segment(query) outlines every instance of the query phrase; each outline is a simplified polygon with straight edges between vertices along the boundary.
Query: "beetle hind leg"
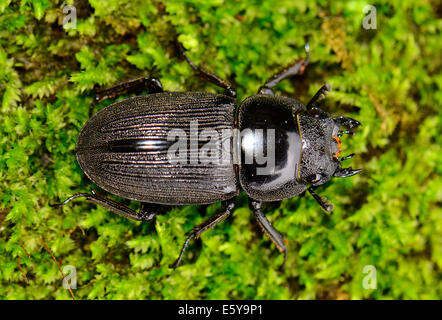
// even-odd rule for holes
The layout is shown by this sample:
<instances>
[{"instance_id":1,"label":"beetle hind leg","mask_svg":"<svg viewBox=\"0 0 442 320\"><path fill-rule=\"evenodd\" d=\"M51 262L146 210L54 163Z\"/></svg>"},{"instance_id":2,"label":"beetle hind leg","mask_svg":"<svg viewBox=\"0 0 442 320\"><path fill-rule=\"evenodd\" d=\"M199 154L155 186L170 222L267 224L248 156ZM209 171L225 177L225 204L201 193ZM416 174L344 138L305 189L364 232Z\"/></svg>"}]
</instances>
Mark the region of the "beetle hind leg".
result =
<instances>
[{"instance_id":1,"label":"beetle hind leg","mask_svg":"<svg viewBox=\"0 0 442 320\"><path fill-rule=\"evenodd\" d=\"M222 202L223 207L221 211L212 216L197 226L193 228L192 233L187 237L178 257L176 261L168 267L175 269L177 268L181 261L185 251L187 247L191 240L195 238L195 239L199 237L202 233L210 228L214 228L217 224L226 219L230 215L234 208L235 204L234 199L230 199Z\"/></svg>"},{"instance_id":2,"label":"beetle hind leg","mask_svg":"<svg viewBox=\"0 0 442 320\"><path fill-rule=\"evenodd\" d=\"M91 194L85 193L78 193L70 197L61 203L52 205L50 204L51 207L60 208L67 204L69 202L75 199L83 196L86 200L106 208L111 211L115 213L133 220L146 222L151 221L155 218L156 214L156 210L159 206L155 204L145 203L141 203L140 211L138 212L130 208L115 201L93 191L92 190Z\"/></svg>"}]
</instances>

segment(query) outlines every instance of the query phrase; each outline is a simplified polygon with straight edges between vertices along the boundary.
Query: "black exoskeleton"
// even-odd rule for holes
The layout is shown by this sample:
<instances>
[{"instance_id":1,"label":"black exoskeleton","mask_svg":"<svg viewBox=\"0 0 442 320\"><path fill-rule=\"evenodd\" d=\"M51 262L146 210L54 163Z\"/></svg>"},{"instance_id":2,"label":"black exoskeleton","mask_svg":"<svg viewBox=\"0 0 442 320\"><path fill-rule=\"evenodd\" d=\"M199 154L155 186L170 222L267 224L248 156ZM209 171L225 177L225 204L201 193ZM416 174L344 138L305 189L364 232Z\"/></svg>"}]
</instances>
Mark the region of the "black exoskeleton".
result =
<instances>
[{"instance_id":1,"label":"black exoskeleton","mask_svg":"<svg viewBox=\"0 0 442 320\"><path fill-rule=\"evenodd\" d=\"M177 268L189 242L228 217L233 211L235 198L242 188L249 197L249 204L261 228L286 257L287 250L281 235L269 222L261 210L262 202L280 200L297 196L307 189L324 210L330 211L334 208L326 199L318 196L314 190L334 177L349 177L361 171L341 167L341 162L353 156L338 158L341 148L340 135L353 132L349 130L339 131L342 126L350 129L361 125L357 120L341 116L333 118L315 105L332 89L325 83L306 105L292 98L274 95L273 87L286 78L303 73L309 61L309 48L306 44L307 57L295 62L273 76L259 89L258 93L237 104L235 90L229 82L192 63L179 43L181 55L200 76L224 89L224 94L201 92L164 92L160 80L153 78L141 78L128 81L98 92L90 110L91 116L80 132L76 146L77 161L88 178L101 188L114 195L141 202L139 213L96 192L75 194L55 207L61 207L75 198L82 197L113 212L138 221L150 221L155 217L159 205L209 204L222 201L222 210L194 228L186 240L178 258L170 267ZM147 90L147 95L137 96L113 103L92 116L93 108L97 102L128 92L138 92Z\"/></svg>"}]
</instances>

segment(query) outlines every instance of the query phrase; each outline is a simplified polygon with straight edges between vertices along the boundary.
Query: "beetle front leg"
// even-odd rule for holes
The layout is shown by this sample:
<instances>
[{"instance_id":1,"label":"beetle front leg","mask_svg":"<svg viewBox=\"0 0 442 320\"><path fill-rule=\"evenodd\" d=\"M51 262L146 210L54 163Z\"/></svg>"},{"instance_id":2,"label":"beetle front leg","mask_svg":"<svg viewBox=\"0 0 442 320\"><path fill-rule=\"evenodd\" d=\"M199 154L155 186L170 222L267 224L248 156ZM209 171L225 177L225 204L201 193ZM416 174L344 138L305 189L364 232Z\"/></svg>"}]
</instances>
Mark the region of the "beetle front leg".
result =
<instances>
[{"instance_id":1,"label":"beetle front leg","mask_svg":"<svg viewBox=\"0 0 442 320\"><path fill-rule=\"evenodd\" d=\"M325 211L330 212L334 209L333 203L332 205L325 197L322 198L314 191L316 188L312 186L311 186L308 188L307 189L320 206L321 206Z\"/></svg>"},{"instance_id":2,"label":"beetle front leg","mask_svg":"<svg viewBox=\"0 0 442 320\"><path fill-rule=\"evenodd\" d=\"M193 63L187 55L183 46L179 41L175 41L181 54L194 71L198 73L201 77L214 84L224 89L226 95L230 96L235 98L237 95L236 91L233 87L230 82L221 78L216 74L209 71Z\"/></svg>"},{"instance_id":3,"label":"beetle front leg","mask_svg":"<svg viewBox=\"0 0 442 320\"><path fill-rule=\"evenodd\" d=\"M107 99L114 98L122 94L127 93L138 93L145 90L150 94L163 92L162 84L158 79L154 78L140 77L142 78L131 79L117 84L108 88L102 89L96 89L96 95L93 102L90 107L89 116L91 116L94 108L96 104Z\"/></svg>"},{"instance_id":4,"label":"beetle front leg","mask_svg":"<svg viewBox=\"0 0 442 320\"><path fill-rule=\"evenodd\" d=\"M143 221L147 222L153 220L157 214L156 210L159 206L155 204L145 203L141 203L140 211L138 212L130 208L115 201L93 191L92 190L91 194L85 193L79 193L72 196L67 199L63 202L58 204L50 205L51 207L60 208L72 200L83 196L86 200L106 208L111 211L115 213L133 220L139 221Z\"/></svg>"},{"instance_id":5,"label":"beetle front leg","mask_svg":"<svg viewBox=\"0 0 442 320\"><path fill-rule=\"evenodd\" d=\"M258 94L263 94L274 95L272 88L280 82L285 79L292 76L299 75L303 74L309 61L310 55L309 43L305 43L305 50L307 55L305 59L298 60L284 68L280 71L272 76L258 91Z\"/></svg>"},{"instance_id":6,"label":"beetle front leg","mask_svg":"<svg viewBox=\"0 0 442 320\"><path fill-rule=\"evenodd\" d=\"M222 210L209 218L202 223L195 227L193 229L192 233L188 236L176 261L168 267L175 269L180 263L182 259L184 253L188 245L192 239L197 238L205 231L210 228L214 228L217 224L226 219L230 215L234 208L235 204L234 198L222 202Z\"/></svg>"},{"instance_id":7,"label":"beetle front leg","mask_svg":"<svg viewBox=\"0 0 442 320\"><path fill-rule=\"evenodd\" d=\"M261 210L262 202L253 200L249 200L249 206L253 211L256 219L259 225L263 231L271 240L276 246L280 253L284 253L284 260L281 268L284 266L287 258L287 250L285 245L283 236L274 228L264 215Z\"/></svg>"}]
</instances>

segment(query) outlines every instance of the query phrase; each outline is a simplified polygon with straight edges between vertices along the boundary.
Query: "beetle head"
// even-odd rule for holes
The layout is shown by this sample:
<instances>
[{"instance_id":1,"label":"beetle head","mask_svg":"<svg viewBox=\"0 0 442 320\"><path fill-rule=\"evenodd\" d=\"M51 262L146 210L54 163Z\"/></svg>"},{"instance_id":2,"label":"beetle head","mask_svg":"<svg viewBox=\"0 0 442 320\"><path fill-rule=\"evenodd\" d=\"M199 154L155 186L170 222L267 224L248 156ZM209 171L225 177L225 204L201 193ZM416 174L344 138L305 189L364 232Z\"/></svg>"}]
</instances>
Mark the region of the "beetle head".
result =
<instances>
[{"instance_id":1,"label":"beetle head","mask_svg":"<svg viewBox=\"0 0 442 320\"><path fill-rule=\"evenodd\" d=\"M332 118L328 113L316 107L314 107L299 115L299 125L301 130L302 140L302 154L299 178L305 185L319 186L330 180L332 176L339 177L349 177L361 171L350 168L342 168L341 161L351 157L352 155L343 158L339 158L341 150L341 142L339 138L343 133L352 133L349 131L338 131L342 125L351 128L359 126L359 122L351 118L341 117Z\"/></svg>"}]
</instances>

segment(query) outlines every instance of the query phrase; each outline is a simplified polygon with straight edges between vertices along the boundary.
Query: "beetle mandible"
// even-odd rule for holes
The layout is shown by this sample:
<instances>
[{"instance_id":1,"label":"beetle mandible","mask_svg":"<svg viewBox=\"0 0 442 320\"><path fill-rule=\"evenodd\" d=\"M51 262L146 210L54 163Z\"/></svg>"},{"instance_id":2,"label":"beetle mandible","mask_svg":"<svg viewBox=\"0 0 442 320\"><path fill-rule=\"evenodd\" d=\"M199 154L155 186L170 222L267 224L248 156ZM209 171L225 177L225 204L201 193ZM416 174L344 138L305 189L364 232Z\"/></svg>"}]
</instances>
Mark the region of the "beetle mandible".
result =
<instances>
[{"instance_id":1,"label":"beetle mandible","mask_svg":"<svg viewBox=\"0 0 442 320\"><path fill-rule=\"evenodd\" d=\"M196 65L190 60L181 44L177 43L181 55L200 77L224 89L224 95L205 92L164 92L159 79L142 77L124 82L98 92L90 109L90 117L79 134L76 145L76 155L79 165L88 178L101 188L112 194L141 203L140 210L136 211L93 191L89 193L79 193L54 206L61 207L75 198L82 197L113 212L138 221L150 221L156 216L158 205L200 205L222 201L222 210L192 229L177 259L170 267L175 268L179 265L189 242L228 217L233 211L236 197L242 188L249 197L249 204L259 225L283 255L285 264L287 252L283 237L270 223L261 210L262 202L282 200L296 196L307 190L324 210L330 211L334 208L328 201L315 193L315 189L334 177L349 177L361 171L341 167L341 162L354 156L354 154L340 158L341 144L339 137L344 133L354 134L350 129L361 125L358 121L344 116L332 117L326 112L317 107L317 103L332 89L328 84L323 85L306 105L293 98L275 95L272 88L286 78L303 73L309 61L310 52L308 42L305 46L306 58L298 60L274 75L254 94L237 105L236 91L228 81ZM135 96L111 104L92 116L94 104L126 92L138 92L147 90L147 95ZM340 131L341 125L347 129Z\"/></svg>"}]
</instances>

